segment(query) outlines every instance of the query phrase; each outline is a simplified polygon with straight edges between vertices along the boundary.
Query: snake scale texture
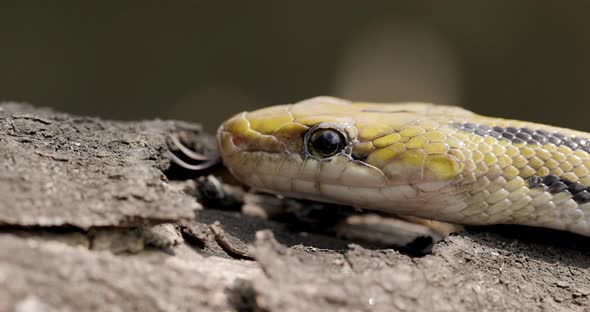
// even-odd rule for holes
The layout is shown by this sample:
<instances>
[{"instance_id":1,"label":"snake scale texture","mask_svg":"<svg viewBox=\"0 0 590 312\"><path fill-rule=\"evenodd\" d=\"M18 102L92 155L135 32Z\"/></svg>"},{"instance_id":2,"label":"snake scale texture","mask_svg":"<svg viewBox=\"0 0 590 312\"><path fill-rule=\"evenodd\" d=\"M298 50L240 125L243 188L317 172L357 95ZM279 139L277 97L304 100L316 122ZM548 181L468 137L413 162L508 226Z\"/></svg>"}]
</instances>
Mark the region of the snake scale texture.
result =
<instances>
[{"instance_id":1,"label":"snake scale texture","mask_svg":"<svg viewBox=\"0 0 590 312\"><path fill-rule=\"evenodd\" d=\"M590 134L578 131L535 123L482 116L458 107L416 103L383 104L355 102L329 97L317 97L294 104L273 106L255 111L241 113L223 123L217 134L220 152L224 163L238 180L257 189L286 196L343 204L365 209L467 225L518 224L558 229L590 236Z\"/></svg>"}]
</instances>

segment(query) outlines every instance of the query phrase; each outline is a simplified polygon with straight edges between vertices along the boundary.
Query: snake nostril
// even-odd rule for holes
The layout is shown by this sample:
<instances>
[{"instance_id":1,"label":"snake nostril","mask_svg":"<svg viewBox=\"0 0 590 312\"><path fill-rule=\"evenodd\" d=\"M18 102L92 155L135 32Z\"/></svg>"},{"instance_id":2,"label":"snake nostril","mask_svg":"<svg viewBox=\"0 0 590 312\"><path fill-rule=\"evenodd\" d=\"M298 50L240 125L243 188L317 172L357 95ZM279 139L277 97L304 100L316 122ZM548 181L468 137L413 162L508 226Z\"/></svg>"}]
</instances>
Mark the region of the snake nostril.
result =
<instances>
[{"instance_id":1,"label":"snake nostril","mask_svg":"<svg viewBox=\"0 0 590 312\"><path fill-rule=\"evenodd\" d=\"M244 139L240 136L233 136L232 138L232 142L235 144L233 145L240 146L245 143Z\"/></svg>"}]
</instances>

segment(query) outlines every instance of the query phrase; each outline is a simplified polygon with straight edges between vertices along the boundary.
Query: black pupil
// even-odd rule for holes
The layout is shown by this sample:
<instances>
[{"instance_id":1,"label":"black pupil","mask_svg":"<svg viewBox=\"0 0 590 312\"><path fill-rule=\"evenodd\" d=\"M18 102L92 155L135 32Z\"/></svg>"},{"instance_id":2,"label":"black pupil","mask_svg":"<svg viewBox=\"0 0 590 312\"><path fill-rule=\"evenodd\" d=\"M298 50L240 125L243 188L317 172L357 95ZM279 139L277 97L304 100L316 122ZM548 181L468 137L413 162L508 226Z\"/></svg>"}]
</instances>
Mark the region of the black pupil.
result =
<instances>
[{"instance_id":1,"label":"black pupil","mask_svg":"<svg viewBox=\"0 0 590 312\"><path fill-rule=\"evenodd\" d=\"M342 139L340 134L332 130L324 130L317 133L313 136L311 141L311 145L314 151L323 156L327 157L332 156L338 153L342 148Z\"/></svg>"}]
</instances>

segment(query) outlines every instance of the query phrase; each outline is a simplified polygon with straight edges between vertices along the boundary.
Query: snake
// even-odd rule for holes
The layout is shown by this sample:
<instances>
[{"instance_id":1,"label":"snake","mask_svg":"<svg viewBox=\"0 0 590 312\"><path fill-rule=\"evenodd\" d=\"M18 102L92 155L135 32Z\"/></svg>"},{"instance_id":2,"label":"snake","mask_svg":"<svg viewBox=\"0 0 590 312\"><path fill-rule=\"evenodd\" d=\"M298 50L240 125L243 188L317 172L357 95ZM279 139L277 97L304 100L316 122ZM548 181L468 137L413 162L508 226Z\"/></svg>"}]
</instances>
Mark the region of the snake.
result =
<instances>
[{"instance_id":1,"label":"snake","mask_svg":"<svg viewBox=\"0 0 590 312\"><path fill-rule=\"evenodd\" d=\"M321 96L291 104L277 105L238 114L223 122L217 132L218 149L223 163L238 181L258 190L284 196L351 206L365 210L466 225L513 224L554 229L590 236L590 133L537 123L479 115L460 107L413 102L387 103L355 102L333 97Z\"/></svg>"}]
</instances>

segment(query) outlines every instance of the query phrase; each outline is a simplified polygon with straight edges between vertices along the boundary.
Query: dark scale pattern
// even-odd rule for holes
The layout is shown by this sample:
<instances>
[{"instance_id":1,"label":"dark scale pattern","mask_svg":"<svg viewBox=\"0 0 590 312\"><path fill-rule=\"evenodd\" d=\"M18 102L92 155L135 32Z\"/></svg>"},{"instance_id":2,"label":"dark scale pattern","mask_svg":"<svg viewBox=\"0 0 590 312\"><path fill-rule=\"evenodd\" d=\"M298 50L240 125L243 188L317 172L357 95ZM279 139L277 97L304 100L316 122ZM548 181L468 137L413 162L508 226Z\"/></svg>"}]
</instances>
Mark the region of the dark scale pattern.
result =
<instances>
[{"instance_id":1,"label":"dark scale pattern","mask_svg":"<svg viewBox=\"0 0 590 312\"><path fill-rule=\"evenodd\" d=\"M584 190L586 191L583 191L574 195L573 195L572 199L579 203L585 203L590 202L590 193L588 190Z\"/></svg>"},{"instance_id":2,"label":"dark scale pattern","mask_svg":"<svg viewBox=\"0 0 590 312\"><path fill-rule=\"evenodd\" d=\"M541 177L537 175L533 175L528 179L528 183L530 188L541 187L545 188L549 192L553 194L564 192L569 192L574 200L580 204L582 204L590 202L590 188L576 182L572 182L561 178L555 175L548 175L544 177Z\"/></svg>"},{"instance_id":3,"label":"dark scale pattern","mask_svg":"<svg viewBox=\"0 0 590 312\"><path fill-rule=\"evenodd\" d=\"M550 132L541 129L535 130L529 128L501 127L497 126L493 127L471 123L455 123L454 126L461 130L483 136L491 136L498 139L504 139L514 143L525 143L533 145L539 144L552 143L558 146L563 145L567 146L573 150L581 149L589 153L590 153L590 141L586 139L577 137L569 137L557 132Z\"/></svg>"},{"instance_id":4,"label":"dark scale pattern","mask_svg":"<svg viewBox=\"0 0 590 312\"><path fill-rule=\"evenodd\" d=\"M559 193L567 190L568 188L568 187L565 183L561 182L557 182L555 183L554 183L548 187L548 191L553 194Z\"/></svg>"}]
</instances>

